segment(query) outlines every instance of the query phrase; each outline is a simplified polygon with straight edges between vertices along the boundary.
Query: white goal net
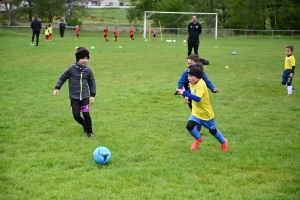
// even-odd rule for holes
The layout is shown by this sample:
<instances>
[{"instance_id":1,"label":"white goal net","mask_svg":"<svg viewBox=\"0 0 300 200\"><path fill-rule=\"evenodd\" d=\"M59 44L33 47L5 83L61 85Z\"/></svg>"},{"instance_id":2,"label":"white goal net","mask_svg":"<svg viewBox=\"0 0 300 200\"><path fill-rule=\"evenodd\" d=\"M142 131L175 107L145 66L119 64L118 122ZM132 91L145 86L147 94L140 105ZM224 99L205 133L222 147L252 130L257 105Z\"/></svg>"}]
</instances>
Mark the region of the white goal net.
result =
<instances>
[{"instance_id":1,"label":"white goal net","mask_svg":"<svg viewBox=\"0 0 300 200\"><path fill-rule=\"evenodd\" d=\"M144 11L144 23L143 36L145 40L147 36L148 31L150 34L151 24L155 24L161 28L159 29L166 28L179 28L186 27L187 29L187 21L190 21L193 15L197 15L198 20L202 14L208 17L206 21L210 22L211 23L207 23L211 26L215 26L215 31L214 36L216 40L217 38L218 18L218 14L216 13L210 13L188 12L174 12L154 11ZM212 27L207 27L210 28L214 28Z\"/></svg>"}]
</instances>

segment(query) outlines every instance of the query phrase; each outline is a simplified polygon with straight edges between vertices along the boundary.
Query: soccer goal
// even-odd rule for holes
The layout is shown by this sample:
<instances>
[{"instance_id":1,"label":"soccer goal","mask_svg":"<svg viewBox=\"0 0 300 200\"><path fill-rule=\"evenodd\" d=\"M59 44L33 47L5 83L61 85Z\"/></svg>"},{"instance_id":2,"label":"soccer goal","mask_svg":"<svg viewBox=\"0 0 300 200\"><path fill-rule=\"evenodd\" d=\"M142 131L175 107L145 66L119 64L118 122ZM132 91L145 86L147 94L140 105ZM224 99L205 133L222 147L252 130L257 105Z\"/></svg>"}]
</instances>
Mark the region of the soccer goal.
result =
<instances>
[{"instance_id":1,"label":"soccer goal","mask_svg":"<svg viewBox=\"0 0 300 200\"><path fill-rule=\"evenodd\" d=\"M149 16L153 15L154 14L165 14L172 15L176 14L181 16L177 17L176 18L173 22L175 23L180 21L180 20L184 15L188 15L190 16L189 18L190 20L193 15L215 15L215 39L217 39L217 35L218 21L218 14L216 13L208 13L190 12L173 12L155 11L144 11L144 27L143 36L146 40L147 28L149 29L148 31L150 32L150 28L151 24L150 25L148 24L147 23ZM159 20L160 31L161 33L161 38L162 36L162 28ZM186 25L187 27L187 24Z\"/></svg>"}]
</instances>

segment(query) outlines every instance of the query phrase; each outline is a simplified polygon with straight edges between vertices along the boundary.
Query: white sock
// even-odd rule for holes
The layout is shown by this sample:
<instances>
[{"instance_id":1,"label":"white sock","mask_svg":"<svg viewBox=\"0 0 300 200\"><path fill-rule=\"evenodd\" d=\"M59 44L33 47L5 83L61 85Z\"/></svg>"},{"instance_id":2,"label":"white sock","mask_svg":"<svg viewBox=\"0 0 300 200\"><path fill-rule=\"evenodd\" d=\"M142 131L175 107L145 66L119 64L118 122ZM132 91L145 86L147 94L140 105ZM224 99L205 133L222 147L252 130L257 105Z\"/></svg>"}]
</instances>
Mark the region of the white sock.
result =
<instances>
[{"instance_id":1,"label":"white sock","mask_svg":"<svg viewBox=\"0 0 300 200\"><path fill-rule=\"evenodd\" d=\"M292 89L293 89L292 85L291 85L287 87L288 93L289 94L291 95L292 93Z\"/></svg>"}]
</instances>

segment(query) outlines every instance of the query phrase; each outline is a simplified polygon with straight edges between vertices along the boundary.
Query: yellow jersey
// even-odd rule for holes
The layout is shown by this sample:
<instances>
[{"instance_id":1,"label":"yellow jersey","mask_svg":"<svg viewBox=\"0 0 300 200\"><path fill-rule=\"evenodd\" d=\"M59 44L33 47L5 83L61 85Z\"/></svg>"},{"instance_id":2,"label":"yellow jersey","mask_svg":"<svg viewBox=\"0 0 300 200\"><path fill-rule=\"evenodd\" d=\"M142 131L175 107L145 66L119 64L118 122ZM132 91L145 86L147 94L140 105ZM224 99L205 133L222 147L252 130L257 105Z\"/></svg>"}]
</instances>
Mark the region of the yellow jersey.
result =
<instances>
[{"instance_id":1,"label":"yellow jersey","mask_svg":"<svg viewBox=\"0 0 300 200\"><path fill-rule=\"evenodd\" d=\"M292 70L292 67L295 66L295 59L293 55L289 56L286 56L285 59L285 70Z\"/></svg>"},{"instance_id":2,"label":"yellow jersey","mask_svg":"<svg viewBox=\"0 0 300 200\"><path fill-rule=\"evenodd\" d=\"M202 99L198 102L192 100L192 115L193 115L202 120L208 121L214 118L214 112L211 105L209 97L208 89L205 82L201 79L195 84L190 84L190 93L201 98Z\"/></svg>"}]
</instances>

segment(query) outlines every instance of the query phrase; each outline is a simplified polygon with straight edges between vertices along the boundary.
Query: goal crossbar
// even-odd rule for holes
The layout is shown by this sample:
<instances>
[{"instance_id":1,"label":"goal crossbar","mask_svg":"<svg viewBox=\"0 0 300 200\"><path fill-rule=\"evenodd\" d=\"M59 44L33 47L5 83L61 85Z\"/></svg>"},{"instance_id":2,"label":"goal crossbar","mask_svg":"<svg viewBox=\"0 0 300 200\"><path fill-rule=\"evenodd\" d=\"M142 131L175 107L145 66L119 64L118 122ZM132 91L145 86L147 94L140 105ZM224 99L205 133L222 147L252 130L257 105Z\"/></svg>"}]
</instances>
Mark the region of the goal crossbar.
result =
<instances>
[{"instance_id":1,"label":"goal crossbar","mask_svg":"<svg viewBox=\"0 0 300 200\"><path fill-rule=\"evenodd\" d=\"M192 12L175 12L159 11L144 11L144 29L143 36L145 40L146 38L146 32L147 26L146 28L147 24L146 26L147 18L147 13L152 13L152 14L156 13L165 14L189 14L194 15L198 14L205 15L216 15L215 32L215 39L217 39L217 34L218 18L218 13L208 13Z\"/></svg>"}]
</instances>

